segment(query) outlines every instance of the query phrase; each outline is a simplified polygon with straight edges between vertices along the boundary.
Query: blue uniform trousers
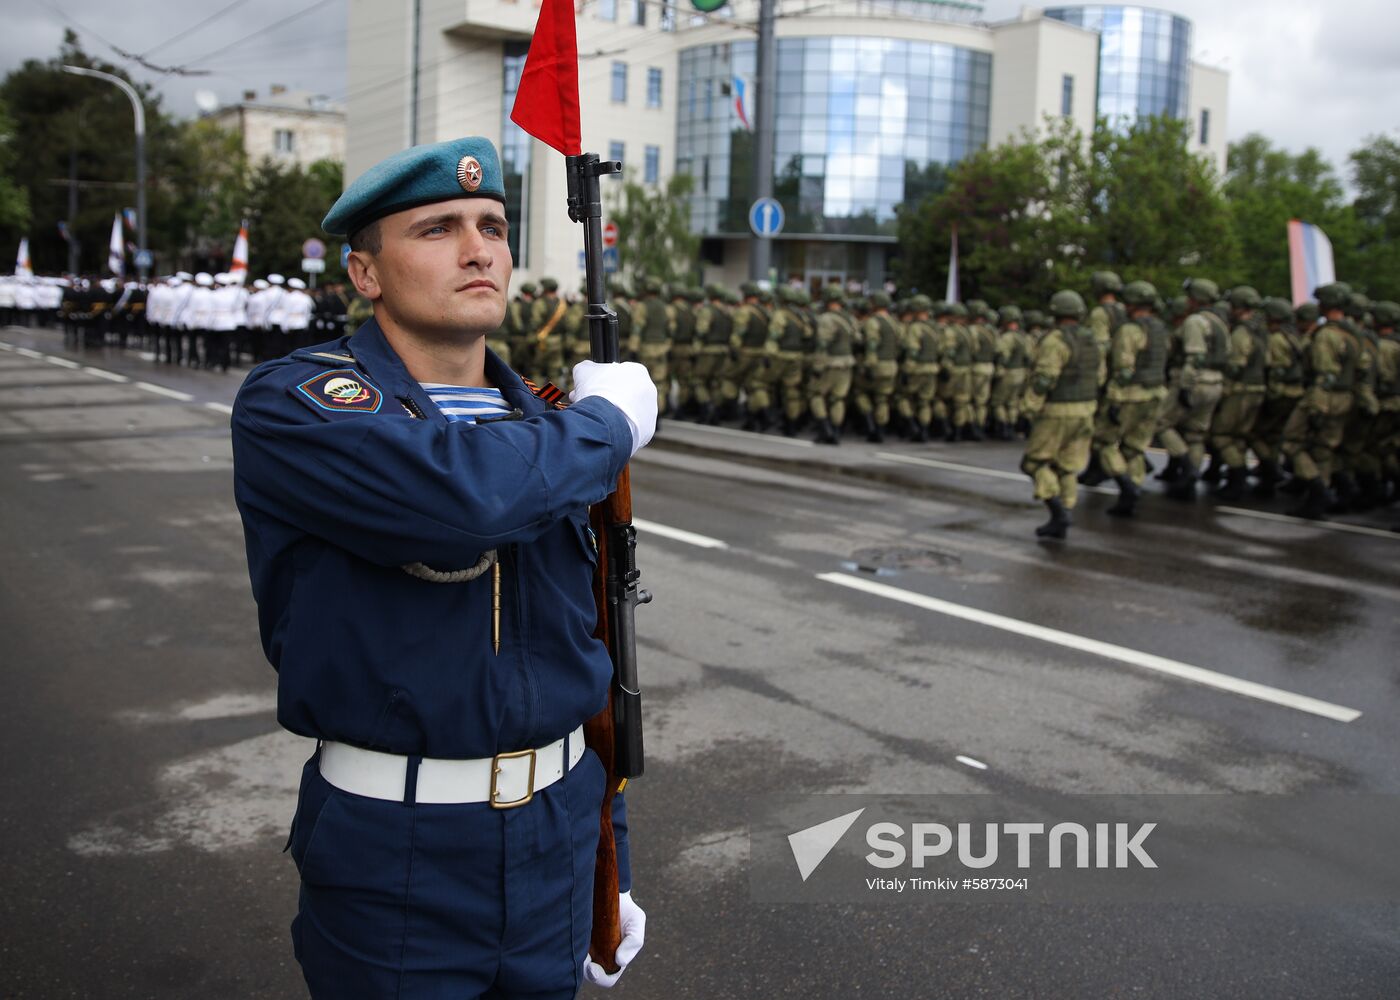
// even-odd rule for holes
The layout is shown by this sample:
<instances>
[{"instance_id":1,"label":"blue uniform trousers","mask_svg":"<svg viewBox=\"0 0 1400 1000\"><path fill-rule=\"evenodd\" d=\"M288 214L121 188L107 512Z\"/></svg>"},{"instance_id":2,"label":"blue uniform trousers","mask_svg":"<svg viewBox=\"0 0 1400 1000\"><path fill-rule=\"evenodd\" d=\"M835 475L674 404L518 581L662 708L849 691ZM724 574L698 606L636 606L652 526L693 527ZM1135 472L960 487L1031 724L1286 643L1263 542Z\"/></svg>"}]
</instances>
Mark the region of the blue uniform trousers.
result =
<instances>
[{"instance_id":1,"label":"blue uniform trousers","mask_svg":"<svg viewBox=\"0 0 1400 1000\"><path fill-rule=\"evenodd\" d=\"M485 803L409 804L364 797L333 787L320 775L317 754L305 765L289 847L302 878L299 911L292 924L293 948L315 1000L474 1000L478 998L572 1000L578 991L591 928L593 876L604 781L602 764L590 749L570 772L519 809L495 810Z\"/></svg>"}]
</instances>

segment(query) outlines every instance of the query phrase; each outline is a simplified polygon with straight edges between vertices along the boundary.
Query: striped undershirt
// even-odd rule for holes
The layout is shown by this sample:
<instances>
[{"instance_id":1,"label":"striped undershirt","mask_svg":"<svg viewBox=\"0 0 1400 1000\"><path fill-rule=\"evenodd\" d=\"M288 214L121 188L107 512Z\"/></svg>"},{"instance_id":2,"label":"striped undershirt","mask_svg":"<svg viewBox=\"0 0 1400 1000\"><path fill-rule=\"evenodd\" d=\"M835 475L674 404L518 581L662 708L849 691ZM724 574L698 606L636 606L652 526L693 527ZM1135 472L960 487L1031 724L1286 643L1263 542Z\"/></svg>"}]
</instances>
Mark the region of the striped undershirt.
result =
<instances>
[{"instance_id":1,"label":"striped undershirt","mask_svg":"<svg viewBox=\"0 0 1400 1000\"><path fill-rule=\"evenodd\" d=\"M479 417L508 413L511 409L497 388L467 387L433 383L419 383L449 422L476 423Z\"/></svg>"}]
</instances>

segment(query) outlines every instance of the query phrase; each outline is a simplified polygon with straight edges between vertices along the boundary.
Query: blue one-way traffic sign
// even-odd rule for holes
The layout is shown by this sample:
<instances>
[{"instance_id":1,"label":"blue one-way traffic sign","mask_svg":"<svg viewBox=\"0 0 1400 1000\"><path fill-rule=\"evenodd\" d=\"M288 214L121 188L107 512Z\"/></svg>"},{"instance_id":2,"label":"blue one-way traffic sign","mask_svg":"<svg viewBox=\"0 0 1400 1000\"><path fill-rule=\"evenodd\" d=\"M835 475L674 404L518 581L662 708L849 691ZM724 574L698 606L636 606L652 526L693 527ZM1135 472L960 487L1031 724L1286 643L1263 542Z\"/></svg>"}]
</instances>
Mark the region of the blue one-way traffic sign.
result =
<instances>
[{"instance_id":1,"label":"blue one-way traffic sign","mask_svg":"<svg viewBox=\"0 0 1400 1000\"><path fill-rule=\"evenodd\" d=\"M761 237L773 237L782 231L785 219L783 208L777 200L770 197L757 199L751 207L749 214L749 223L754 233Z\"/></svg>"}]
</instances>

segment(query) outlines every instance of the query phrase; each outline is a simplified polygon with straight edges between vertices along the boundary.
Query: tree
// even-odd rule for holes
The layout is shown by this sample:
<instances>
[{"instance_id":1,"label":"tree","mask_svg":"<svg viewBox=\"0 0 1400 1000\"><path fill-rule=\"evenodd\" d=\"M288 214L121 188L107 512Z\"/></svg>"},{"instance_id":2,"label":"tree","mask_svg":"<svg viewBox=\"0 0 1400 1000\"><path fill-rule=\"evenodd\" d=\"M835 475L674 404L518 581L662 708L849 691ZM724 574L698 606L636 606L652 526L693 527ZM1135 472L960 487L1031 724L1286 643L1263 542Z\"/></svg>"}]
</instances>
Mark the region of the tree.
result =
<instances>
[{"instance_id":1,"label":"tree","mask_svg":"<svg viewBox=\"0 0 1400 1000\"><path fill-rule=\"evenodd\" d=\"M1263 293L1291 298L1291 274L1286 225L1295 218L1319 225L1333 240L1340 259L1351 254L1347 236L1354 231L1355 221L1344 199L1342 186L1333 169L1318 150L1310 148L1296 155L1275 147L1263 136L1253 132L1229 147L1225 194L1240 253L1240 269L1245 280Z\"/></svg>"},{"instance_id":2,"label":"tree","mask_svg":"<svg viewBox=\"0 0 1400 1000\"><path fill-rule=\"evenodd\" d=\"M1353 183L1357 191L1354 207L1356 229L1354 237L1355 254L1344 262L1338 259L1338 276L1351 281L1373 299L1400 300L1400 143L1388 136L1373 136L1350 156Z\"/></svg>"},{"instance_id":3,"label":"tree","mask_svg":"<svg viewBox=\"0 0 1400 1000\"><path fill-rule=\"evenodd\" d=\"M301 273L301 246L306 239L323 235L320 225L326 211L342 191L342 167L335 161L318 161L304 170L294 165L282 166L265 159L252 173L247 194L248 215L250 223L250 266L255 272L294 275ZM326 281L342 280L338 254L328 254Z\"/></svg>"},{"instance_id":4,"label":"tree","mask_svg":"<svg viewBox=\"0 0 1400 1000\"><path fill-rule=\"evenodd\" d=\"M608 218L618 227L618 251L623 270L634 282L650 278L666 283L689 278L694 269L701 238L691 233L689 225L689 197L695 184L690 174L674 173L663 187L647 186L637 182L629 171L619 183L609 183L606 198Z\"/></svg>"},{"instance_id":5,"label":"tree","mask_svg":"<svg viewBox=\"0 0 1400 1000\"><path fill-rule=\"evenodd\" d=\"M13 170L20 153L16 140L14 123L4 105L0 101L0 232L26 234L30 219L28 191L13 180Z\"/></svg>"},{"instance_id":6,"label":"tree","mask_svg":"<svg viewBox=\"0 0 1400 1000\"><path fill-rule=\"evenodd\" d=\"M960 253L959 269L962 298L980 297L999 302L1043 302L1076 271L1086 236L1079 198L1085 168L1082 139L1066 126L1058 126L1043 140L1027 134L996 147L981 149L949 170L943 190L899 211L897 223L901 255L896 265L901 286L939 293L945 288L952 228L957 225Z\"/></svg>"},{"instance_id":7,"label":"tree","mask_svg":"<svg viewBox=\"0 0 1400 1000\"><path fill-rule=\"evenodd\" d=\"M1085 263L1092 269L1109 268L1135 279L1148 280L1165 293L1192 275L1210 276L1224 286L1238 282L1239 262L1235 234L1217 174L1207 159L1191 152L1189 123L1168 117L1143 117L1125 126L1111 127L1101 118L1092 137L1088 183L1082 197L1088 225L1085 246Z\"/></svg>"}]
</instances>

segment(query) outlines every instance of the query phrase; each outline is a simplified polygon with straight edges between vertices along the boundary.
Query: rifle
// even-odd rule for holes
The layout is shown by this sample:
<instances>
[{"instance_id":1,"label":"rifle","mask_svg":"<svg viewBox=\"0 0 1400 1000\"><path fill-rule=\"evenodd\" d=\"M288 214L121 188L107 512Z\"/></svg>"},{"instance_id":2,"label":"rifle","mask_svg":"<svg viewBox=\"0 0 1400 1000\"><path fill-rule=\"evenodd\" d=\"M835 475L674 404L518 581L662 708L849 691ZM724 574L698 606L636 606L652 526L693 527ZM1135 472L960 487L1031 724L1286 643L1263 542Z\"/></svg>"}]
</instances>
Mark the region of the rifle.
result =
<instances>
[{"instance_id":1,"label":"rifle","mask_svg":"<svg viewBox=\"0 0 1400 1000\"><path fill-rule=\"evenodd\" d=\"M638 588L640 575L635 562L636 531L633 524L629 468L623 468L613 494L590 510L590 518L599 546L599 570L594 582L598 617L595 636L607 643L614 667L608 707L585 724L585 743L599 755L606 773L594 883L594 913L589 954L609 973L618 971L613 957L622 938L618 906L619 876L611 813L614 797L630 778L641 776L644 770L640 696L635 639L635 607L651 601L651 594ZM621 164L591 153L566 156L568 209L571 220L584 225L587 301L585 320L588 326L592 361L612 364L620 360L617 314L606 305L602 253L600 176L621 172Z\"/></svg>"}]
</instances>

